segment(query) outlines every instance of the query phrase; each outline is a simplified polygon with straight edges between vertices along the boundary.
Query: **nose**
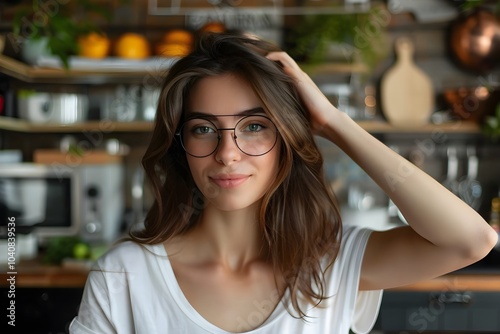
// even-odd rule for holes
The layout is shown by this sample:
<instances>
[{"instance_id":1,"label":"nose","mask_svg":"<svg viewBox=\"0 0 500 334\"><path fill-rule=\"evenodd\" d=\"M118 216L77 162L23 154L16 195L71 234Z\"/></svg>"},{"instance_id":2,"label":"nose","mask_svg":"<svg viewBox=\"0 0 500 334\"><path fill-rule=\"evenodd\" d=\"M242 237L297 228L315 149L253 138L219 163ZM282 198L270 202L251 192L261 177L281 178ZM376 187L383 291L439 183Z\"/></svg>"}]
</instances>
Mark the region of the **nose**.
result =
<instances>
[{"instance_id":1,"label":"nose","mask_svg":"<svg viewBox=\"0 0 500 334\"><path fill-rule=\"evenodd\" d=\"M241 159L241 152L237 146L234 137L234 130L230 129L232 130L226 131L220 131L221 138L218 145L215 155L215 159L219 162L223 163L225 165L229 165Z\"/></svg>"}]
</instances>

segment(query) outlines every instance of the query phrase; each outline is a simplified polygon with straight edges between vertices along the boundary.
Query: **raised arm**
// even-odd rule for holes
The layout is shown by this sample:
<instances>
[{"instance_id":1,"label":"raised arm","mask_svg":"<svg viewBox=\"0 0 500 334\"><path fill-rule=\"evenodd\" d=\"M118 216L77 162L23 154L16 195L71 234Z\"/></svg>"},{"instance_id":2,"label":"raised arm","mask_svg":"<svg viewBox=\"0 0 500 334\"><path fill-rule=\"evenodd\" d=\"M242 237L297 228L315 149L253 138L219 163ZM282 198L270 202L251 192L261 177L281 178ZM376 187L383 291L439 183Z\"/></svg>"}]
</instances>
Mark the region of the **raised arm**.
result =
<instances>
[{"instance_id":1,"label":"raised arm","mask_svg":"<svg viewBox=\"0 0 500 334\"><path fill-rule=\"evenodd\" d=\"M269 59L281 62L286 73L294 79L304 104L309 110L314 133L332 141L356 162L389 196L402 212L410 226L379 232L373 232L367 245L362 267L360 290L391 288L439 276L471 264L486 256L496 243L497 235L478 213L428 175L379 141L359 126L344 113L335 108L321 92L308 75L303 72L291 57L282 51L268 54Z\"/></svg>"}]
</instances>

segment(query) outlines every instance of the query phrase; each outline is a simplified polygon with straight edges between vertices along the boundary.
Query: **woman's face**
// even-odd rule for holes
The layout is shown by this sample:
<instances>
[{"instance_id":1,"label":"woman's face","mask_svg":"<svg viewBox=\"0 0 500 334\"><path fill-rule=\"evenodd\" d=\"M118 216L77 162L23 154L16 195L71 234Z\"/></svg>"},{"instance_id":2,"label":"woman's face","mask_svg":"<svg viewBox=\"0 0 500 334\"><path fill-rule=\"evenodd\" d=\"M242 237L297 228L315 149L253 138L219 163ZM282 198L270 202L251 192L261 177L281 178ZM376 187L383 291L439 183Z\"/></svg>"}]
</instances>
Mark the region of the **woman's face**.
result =
<instances>
[{"instance_id":1,"label":"woman's face","mask_svg":"<svg viewBox=\"0 0 500 334\"><path fill-rule=\"evenodd\" d=\"M213 153L205 157L196 157L186 154L190 170L196 185L203 194L207 206L215 206L218 210L229 211L244 209L258 202L269 188L277 174L279 153L279 142L272 146L266 146L271 149L265 154L257 156L251 156L244 153L239 149L233 137L234 130L222 130L220 142ZM275 129L265 128L273 124L260 123L259 119L266 122L266 118L246 118L242 120L246 115L266 115L261 101L256 95L249 84L236 75L228 74L219 76L204 78L197 82L191 92L186 115L188 119L195 116L206 117L219 129L232 129L240 120L237 141L238 145L249 153L252 149L261 150L252 153L263 153L266 149L265 144L273 134L278 138L278 132L274 133ZM195 142L191 144L192 150L200 150L203 145L203 141L207 136L216 134L211 123L198 120L191 124L188 132L186 124L183 131L188 134L183 136L184 142L188 142L188 135ZM194 153L199 156L208 154L211 150L205 150ZM251 143L245 148L245 139ZM251 144L257 141L262 147Z\"/></svg>"}]
</instances>

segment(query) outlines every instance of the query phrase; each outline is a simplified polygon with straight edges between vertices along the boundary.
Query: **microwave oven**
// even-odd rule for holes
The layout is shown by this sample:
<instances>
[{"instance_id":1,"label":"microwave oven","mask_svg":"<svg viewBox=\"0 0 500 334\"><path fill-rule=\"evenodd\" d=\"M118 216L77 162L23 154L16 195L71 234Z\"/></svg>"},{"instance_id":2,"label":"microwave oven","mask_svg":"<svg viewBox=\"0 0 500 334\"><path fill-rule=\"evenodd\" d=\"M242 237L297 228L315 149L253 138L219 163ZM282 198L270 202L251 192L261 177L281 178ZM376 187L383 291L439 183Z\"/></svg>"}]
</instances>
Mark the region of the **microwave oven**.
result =
<instances>
[{"instance_id":1,"label":"microwave oven","mask_svg":"<svg viewBox=\"0 0 500 334\"><path fill-rule=\"evenodd\" d=\"M62 236L78 236L89 242L113 242L119 237L124 207L123 176L123 168L120 163L112 164L83 165L76 167L70 167L60 164L44 164L20 163L0 165L0 237L6 236L9 219L15 219L17 233L34 233L42 243L51 237Z\"/></svg>"}]
</instances>

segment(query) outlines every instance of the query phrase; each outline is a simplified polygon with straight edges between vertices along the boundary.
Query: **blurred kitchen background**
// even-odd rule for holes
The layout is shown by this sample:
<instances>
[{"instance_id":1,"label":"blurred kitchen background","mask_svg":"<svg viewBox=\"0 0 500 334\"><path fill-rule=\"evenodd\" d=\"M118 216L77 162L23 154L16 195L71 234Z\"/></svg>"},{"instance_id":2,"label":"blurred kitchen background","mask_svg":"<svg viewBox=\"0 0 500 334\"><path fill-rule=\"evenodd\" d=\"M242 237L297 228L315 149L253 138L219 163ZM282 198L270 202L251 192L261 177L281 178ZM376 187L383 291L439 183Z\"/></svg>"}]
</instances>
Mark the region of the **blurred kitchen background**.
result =
<instances>
[{"instance_id":1,"label":"blurred kitchen background","mask_svg":"<svg viewBox=\"0 0 500 334\"><path fill-rule=\"evenodd\" d=\"M331 101L371 133L449 188L491 222L498 222L500 189L500 11L499 1L405 0L256 0L174 1L166 0L61 1L0 0L0 258L2 295L10 290L6 274L13 259L17 273L17 316L19 333L64 333L76 311L90 263L131 228L139 228L152 200L140 163L151 133L162 78L174 61L190 51L195 40L204 32L236 31L255 34L278 44L297 59ZM500 246L478 263L424 287L418 286L386 292L376 330L383 332L500 332ZM317 138L325 159L325 172L341 204L345 223L385 229L405 224L403 216L383 192L348 157L330 143ZM15 260L8 252L9 217L15 217L16 247Z\"/></svg>"}]
</instances>

